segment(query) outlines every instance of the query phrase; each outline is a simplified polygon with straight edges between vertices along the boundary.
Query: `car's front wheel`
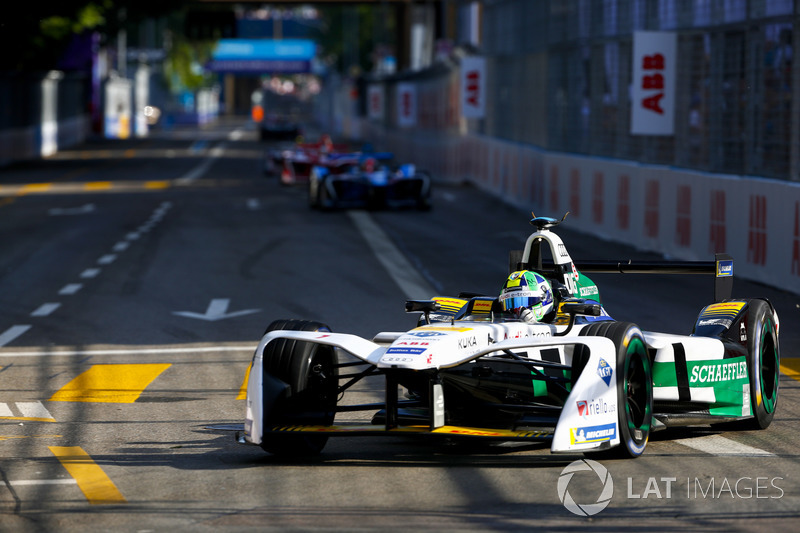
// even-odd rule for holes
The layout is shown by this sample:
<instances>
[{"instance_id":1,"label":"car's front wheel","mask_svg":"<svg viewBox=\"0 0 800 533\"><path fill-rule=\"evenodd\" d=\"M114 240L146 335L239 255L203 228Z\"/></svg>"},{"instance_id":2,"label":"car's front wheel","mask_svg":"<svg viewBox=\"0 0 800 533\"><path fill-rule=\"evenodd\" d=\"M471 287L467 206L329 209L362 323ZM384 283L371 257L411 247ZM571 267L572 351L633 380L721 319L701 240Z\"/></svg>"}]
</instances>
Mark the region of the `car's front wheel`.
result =
<instances>
[{"instance_id":1,"label":"car's front wheel","mask_svg":"<svg viewBox=\"0 0 800 533\"><path fill-rule=\"evenodd\" d=\"M625 458L635 458L643 453L647 444L652 425L653 401L652 367L642 332L635 324L625 322L601 321L590 325L581 330L580 335L601 336L612 340L616 348L616 377L618 424L620 445L602 453L610 457Z\"/></svg>"},{"instance_id":2,"label":"car's front wheel","mask_svg":"<svg viewBox=\"0 0 800 533\"><path fill-rule=\"evenodd\" d=\"M323 434L269 432L269 429L299 425L327 426L333 423L337 403L338 385L338 371L336 354L333 348L315 343L285 339L275 339L265 347L263 355L263 371L267 381L279 380L287 385L282 394L276 399L263 405L263 426L265 430L261 447L272 454L299 456L319 454L327 442L327 436ZM328 326L319 322L299 320L277 320L269 325L266 332L277 330L310 331L331 331Z\"/></svg>"},{"instance_id":3,"label":"car's front wheel","mask_svg":"<svg viewBox=\"0 0 800 533\"><path fill-rule=\"evenodd\" d=\"M745 321L748 375L751 392L749 400L753 417L735 425L740 429L765 429L771 424L777 407L780 364L780 355L778 335L778 321L775 313L768 301L755 299L749 301Z\"/></svg>"}]
</instances>

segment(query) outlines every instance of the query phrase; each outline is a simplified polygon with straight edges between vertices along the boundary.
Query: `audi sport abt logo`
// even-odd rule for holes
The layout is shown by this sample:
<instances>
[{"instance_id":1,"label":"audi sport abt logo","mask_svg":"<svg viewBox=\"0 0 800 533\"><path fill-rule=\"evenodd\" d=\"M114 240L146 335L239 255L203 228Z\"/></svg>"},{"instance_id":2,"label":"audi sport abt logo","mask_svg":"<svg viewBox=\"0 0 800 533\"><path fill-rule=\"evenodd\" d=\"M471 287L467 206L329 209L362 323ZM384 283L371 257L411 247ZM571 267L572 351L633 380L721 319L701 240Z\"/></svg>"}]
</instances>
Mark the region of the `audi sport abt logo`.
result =
<instances>
[{"instance_id":1,"label":"audi sport abt logo","mask_svg":"<svg viewBox=\"0 0 800 533\"><path fill-rule=\"evenodd\" d=\"M581 516L592 516L600 512L608 506L613 495L613 479L605 467L599 463L589 459L582 459L570 463L560 474L557 485L557 490L560 502L572 513ZM593 480L596 476L600 481L600 486ZM571 483L573 487L573 492L569 491ZM577 477L574 484L572 482L577 473ZM595 492L599 492L595 499Z\"/></svg>"}]
</instances>

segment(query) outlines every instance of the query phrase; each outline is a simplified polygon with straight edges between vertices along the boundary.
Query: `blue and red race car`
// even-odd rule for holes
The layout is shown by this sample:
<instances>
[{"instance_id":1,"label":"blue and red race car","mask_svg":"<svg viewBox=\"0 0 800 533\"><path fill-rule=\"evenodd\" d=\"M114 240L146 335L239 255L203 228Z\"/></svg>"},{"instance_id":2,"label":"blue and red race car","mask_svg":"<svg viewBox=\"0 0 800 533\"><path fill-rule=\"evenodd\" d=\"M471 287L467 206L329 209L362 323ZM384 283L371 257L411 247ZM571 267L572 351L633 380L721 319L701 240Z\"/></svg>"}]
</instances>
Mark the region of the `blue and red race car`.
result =
<instances>
[{"instance_id":1,"label":"blue and red race car","mask_svg":"<svg viewBox=\"0 0 800 533\"><path fill-rule=\"evenodd\" d=\"M390 153L364 153L344 154L327 160L322 164L314 165L309 176L309 205L313 208L328 210L339 208L363 208L370 209L393 208L414 208L422 210L431 209L431 178L428 173L417 168L412 164L404 164L392 167L389 162L394 156Z\"/></svg>"}]
</instances>

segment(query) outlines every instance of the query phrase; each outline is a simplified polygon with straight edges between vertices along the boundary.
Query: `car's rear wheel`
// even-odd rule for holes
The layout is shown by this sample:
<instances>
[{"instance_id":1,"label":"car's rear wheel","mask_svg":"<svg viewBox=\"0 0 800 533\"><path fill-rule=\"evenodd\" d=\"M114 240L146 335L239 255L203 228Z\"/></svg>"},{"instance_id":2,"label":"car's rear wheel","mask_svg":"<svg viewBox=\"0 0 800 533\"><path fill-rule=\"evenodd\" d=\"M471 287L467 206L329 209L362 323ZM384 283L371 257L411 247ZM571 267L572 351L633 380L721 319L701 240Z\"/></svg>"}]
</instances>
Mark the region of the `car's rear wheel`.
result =
<instances>
[{"instance_id":1,"label":"car's rear wheel","mask_svg":"<svg viewBox=\"0 0 800 533\"><path fill-rule=\"evenodd\" d=\"M748 377L750 384L750 404L753 417L735 424L738 429L765 429L771 424L777 407L779 383L780 359L777 319L775 312L766 300L750 300L744 322L745 326L747 354Z\"/></svg>"},{"instance_id":2,"label":"car's rear wheel","mask_svg":"<svg viewBox=\"0 0 800 533\"><path fill-rule=\"evenodd\" d=\"M319 181L312 175L309 180L308 193L308 203L310 208L315 209L319 207Z\"/></svg>"},{"instance_id":3,"label":"car's rear wheel","mask_svg":"<svg viewBox=\"0 0 800 533\"><path fill-rule=\"evenodd\" d=\"M317 207L323 210L332 210L335 206L334 202L331 198L330 194L328 190L328 185L327 180L323 179L318 181L317 202Z\"/></svg>"},{"instance_id":4,"label":"car's rear wheel","mask_svg":"<svg viewBox=\"0 0 800 533\"><path fill-rule=\"evenodd\" d=\"M263 356L263 372L289 385L274 402L264 405L263 424L265 431L261 446L264 450L277 455L301 456L319 454L329 438L323 434L296 433L292 434L270 433L268 429L280 426L307 425L324 426L332 425L335 414L338 388L338 374L336 354L333 348L313 343L286 339L277 339L266 345ZM331 331L328 326L319 322L298 320L277 320L268 326L267 332L278 330L309 331Z\"/></svg>"},{"instance_id":5,"label":"car's rear wheel","mask_svg":"<svg viewBox=\"0 0 800 533\"><path fill-rule=\"evenodd\" d=\"M640 456L645 450L652 424L653 402L652 367L641 330L634 324L625 322L603 321L588 325L578 335L601 336L612 340L616 348L616 378L618 423L620 442L620 446L601 452L608 457L633 458ZM584 370L588 356L584 350L576 349L573 358L573 381L577 380L578 375Z\"/></svg>"}]
</instances>

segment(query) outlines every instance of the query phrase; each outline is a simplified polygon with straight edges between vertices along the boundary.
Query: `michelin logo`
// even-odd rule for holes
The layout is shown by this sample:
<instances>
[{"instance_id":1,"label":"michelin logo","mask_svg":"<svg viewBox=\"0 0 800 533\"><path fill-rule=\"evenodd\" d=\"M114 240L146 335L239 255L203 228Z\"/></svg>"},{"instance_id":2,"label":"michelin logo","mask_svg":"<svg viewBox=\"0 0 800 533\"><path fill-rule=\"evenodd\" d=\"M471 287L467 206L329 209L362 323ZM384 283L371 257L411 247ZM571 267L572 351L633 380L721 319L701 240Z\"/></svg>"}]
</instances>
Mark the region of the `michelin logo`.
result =
<instances>
[{"instance_id":1,"label":"michelin logo","mask_svg":"<svg viewBox=\"0 0 800 533\"><path fill-rule=\"evenodd\" d=\"M573 428L570 429L571 437L571 445L603 442L613 440L616 435L616 424L612 423L602 425L585 427Z\"/></svg>"}]
</instances>

